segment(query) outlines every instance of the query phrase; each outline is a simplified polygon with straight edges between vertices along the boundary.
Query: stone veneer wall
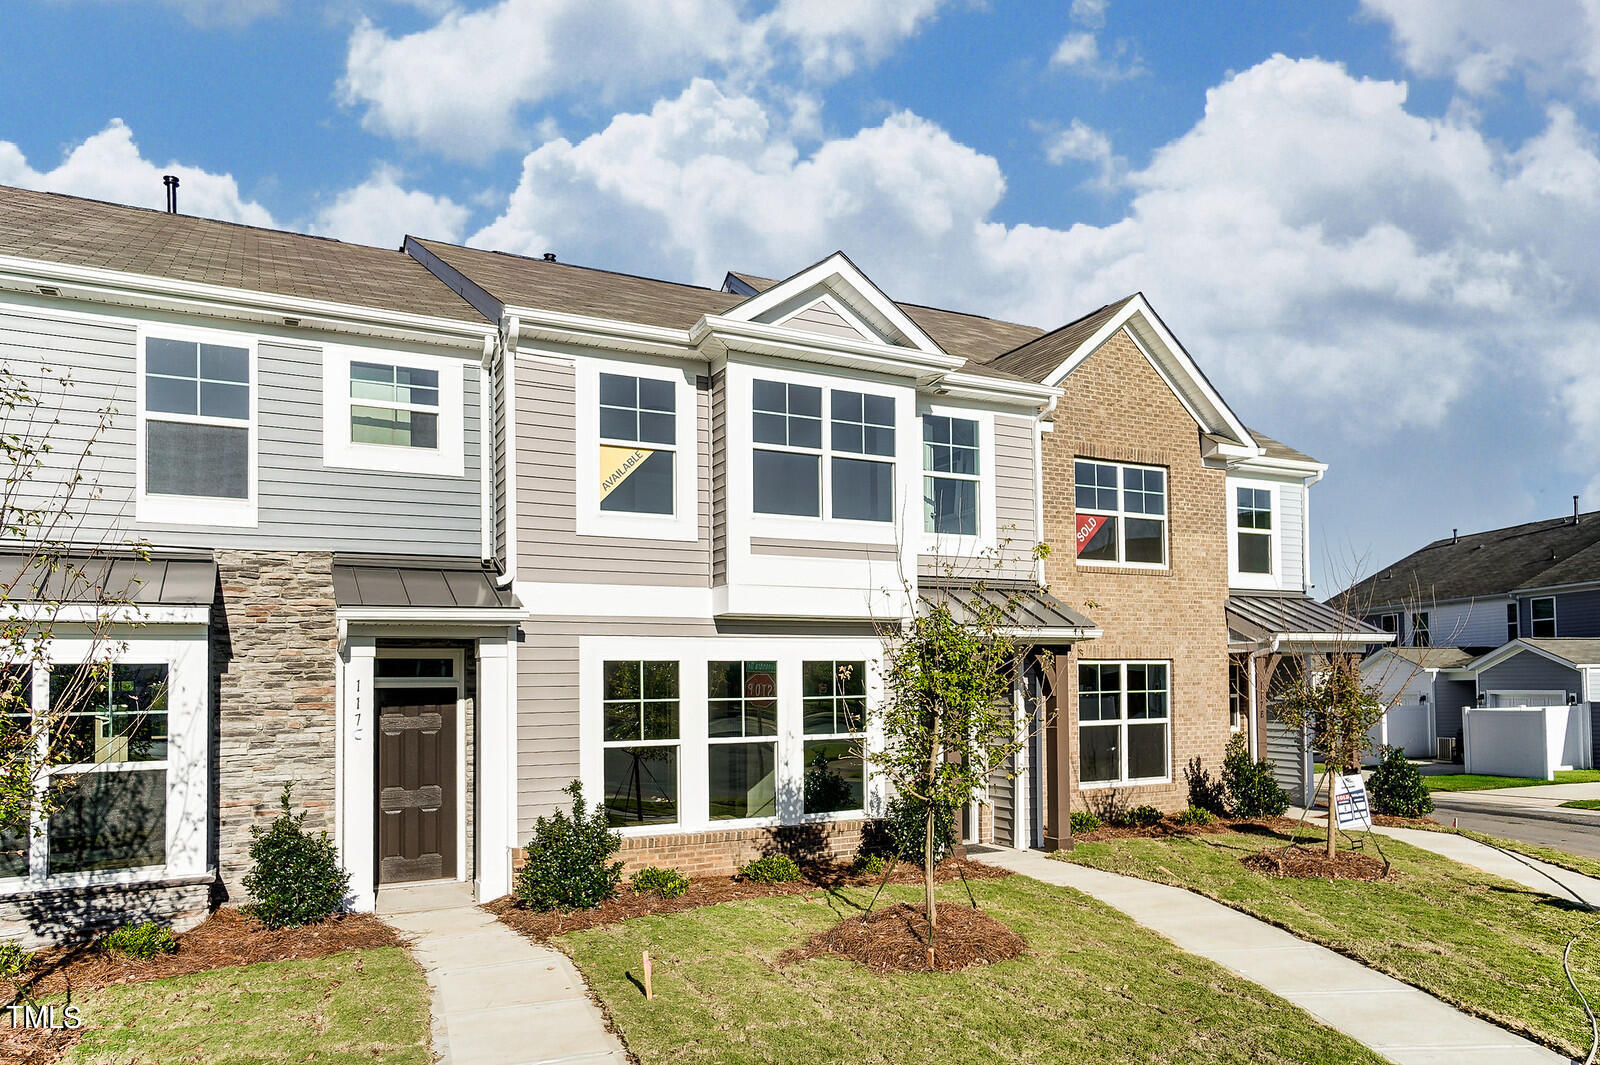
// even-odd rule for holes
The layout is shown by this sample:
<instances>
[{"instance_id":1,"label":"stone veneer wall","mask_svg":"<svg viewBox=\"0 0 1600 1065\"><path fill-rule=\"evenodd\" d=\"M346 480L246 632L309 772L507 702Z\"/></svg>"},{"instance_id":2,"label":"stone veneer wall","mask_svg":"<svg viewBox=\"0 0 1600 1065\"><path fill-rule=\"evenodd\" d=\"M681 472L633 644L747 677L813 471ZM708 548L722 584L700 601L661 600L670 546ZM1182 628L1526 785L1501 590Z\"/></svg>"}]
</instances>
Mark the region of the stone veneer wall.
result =
<instances>
[{"instance_id":1,"label":"stone veneer wall","mask_svg":"<svg viewBox=\"0 0 1600 1065\"><path fill-rule=\"evenodd\" d=\"M275 817L284 783L294 781L293 809L309 811L305 827L313 831L334 829L337 635L331 553L216 551L221 600L213 608L212 641L213 704L217 708L212 791L217 798L215 838L219 872L227 902L244 901L241 879L249 868L250 827Z\"/></svg>"},{"instance_id":2,"label":"stone veneer wall","mask_svg":"<svg viewBox=\"0 0 1600 1065\"><path fill-rule=\"evenodd\" d=\"M57 943L89 940L128 922L157 921L181 932L194 927L211 914L217 885L211 877L204 876L141 884L55 889L0 899L0 941L12 941L29 950Z\"/></svg>"}]
</instances>

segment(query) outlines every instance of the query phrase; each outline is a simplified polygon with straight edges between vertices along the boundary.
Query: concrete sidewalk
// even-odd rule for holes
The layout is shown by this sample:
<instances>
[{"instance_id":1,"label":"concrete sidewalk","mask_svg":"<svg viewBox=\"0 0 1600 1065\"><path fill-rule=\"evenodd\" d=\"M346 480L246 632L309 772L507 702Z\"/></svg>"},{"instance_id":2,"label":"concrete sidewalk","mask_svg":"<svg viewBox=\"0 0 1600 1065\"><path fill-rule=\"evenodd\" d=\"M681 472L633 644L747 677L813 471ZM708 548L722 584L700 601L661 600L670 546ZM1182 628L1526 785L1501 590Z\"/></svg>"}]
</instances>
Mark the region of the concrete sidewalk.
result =
<instances>
[{"instance_id":1,"label":"concrete sidewalk","mask_svg":"<svg viewBox=\"0 0 1600 1065\"><path fill-rule=\"evenodd\" d=\"M608 1030L601 1010L589 999L584 982L565 955L518 935L474 904L469 885L453 883L384 889L379 896L379 913L385 921L412 937L412 950L427 975L432 993L434 1051L444 1065L627 1065L628 1056L619 1038Z\"/></svg>"},{"instance_id":2,"label":"concrete sidewalk","mask_svg":"<svg viewBox=\"0 0 1600 1065\"><path fill-rule=\"evenodd\" d=\"M1600 799L1600 783L1588 784L1552 785L1454 792L1437 792L1432 795L1436 806L1443 813L1459 813L1478 812L1506 816L1523 816L1600 829L1600 811L1561 807L1561 803L1579 799Z\"/></svg>"},{"instance_id":3,"label":"concrete sidewalk","mask_svg":"<svg viewBox=\"0 0 1600 1065\"><path fill-rule=\"evenodd\" d=\"M1375 827L1375 832L1448 858L1521 885L1539 893L1570 901L1576 896L1591 906L1600 907L1600 880L1523 855L1513 855L1458 834L1415 829Z\"/></svg>"},{"instance_id":4,"label":"concrete sidewalk","mask_svg":"<svg viewBox=\"0 0 1600 1065\"><path fill-rule=\"evenodd\" d=\"M1050 859L1040 852L990 847L968 847L973 857L1055 885L1075 888L1111 906L1190 952L1204 957L1266 989L1400 1065L1559 1065L1571 1059L1464 1013L1419 990L1370 969L1348 958L1192 892Z\"/></svg>"}]
</instances>

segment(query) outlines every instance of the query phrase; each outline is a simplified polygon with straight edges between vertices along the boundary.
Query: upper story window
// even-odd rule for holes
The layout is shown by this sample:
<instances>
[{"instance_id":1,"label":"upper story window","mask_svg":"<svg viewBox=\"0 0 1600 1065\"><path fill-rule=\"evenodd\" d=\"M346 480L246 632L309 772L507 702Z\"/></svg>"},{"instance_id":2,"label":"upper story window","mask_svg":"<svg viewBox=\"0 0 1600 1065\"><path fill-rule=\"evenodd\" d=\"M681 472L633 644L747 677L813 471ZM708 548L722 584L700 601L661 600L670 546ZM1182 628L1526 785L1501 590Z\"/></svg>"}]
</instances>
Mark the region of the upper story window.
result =
<instances>
[{"instance_id":1,"label":"upper story window","mask_svg":"<svg viewBox=\"0 0 1600 1065\"><path fill-rule=\"evenodd\" d=\"M1378 618L1378 627L1381 631L1398 635L1400 622L1400 615L1396 613L1381 614Z\"/></svg>"},{"instance_id":2,"label":"upper story window","mask_svg":"<svg viewBox=\"0 0 1600 1065\"><path fill-rule=\"evenodd\" d=\"M1079 561L1145 566L1165 566L1167 558L1167 507L1166 472L1160 468L1081 460L1075 461L1076 544Z\"/></svg>"},{"instance_id":3,"label":"upper story window","mask_svg":"<svg viewBox=\"0 0 1600 1065\"><path fill-rule=\"evenodd\" d=\"M145 382L145 439L146 491L153 494L221 498L243 500L249 496L250 444L250 353L247 348L152 337L146 343Z\"/></svg>"},{"instance_id":4,"label":"upper story window","mask_svg":"<svg viewBox=\"0 0 1600 1065\"><path fill-rule=\"evenodd\" d=\"M1412 645L1419 647L1431 646L1430 617L1429 612L1424 611L1411 613Z\"/></svg>"},{"instance_id":5,"label":"upper story window","mask_svg":"<svg viewBox=\"0 0 1600 1065\"><path fill-rule=\"evenodd\" d=\"M753 509L762 514L888 522L893 519L895 406L893 398L839 389L828 389L828 432L823 432L824 391L823 387L757 379L752 383Z\"/></svg>"},{"instance_id":6,"label":"upper story window","mask_svg":"<svg viewBox=\"0 0 1600 1065\"><path fill-rule=\"evenodd\" d=\"M1554 597L1533 598L1530 605L1531 621L1531 636L1538 638L1555 638L1557 633L1556 603Z\"/></svg>"},{"instance_id":7,"label":"upper story window","mask_svg":"<svg viewBox=\"0 0 1600 1065\"><path fill-rule=\"evenodd\" d=\"M601 372L599 376L599 503L601 511L669 515L674 512L675 491L676 405L673 382Z\"/></svg>"},{"instance_id":8,"label":"upper story window","mask_svg":"<svg viewBox=\"0 0 1600 1065\"><path fill-rule=\"evenodd\" d=\"M1235 489L1236 496L1237 550L1238 569L1240 573L1268 574L1272 573L1272 495L1270 490L1240 486Z\"/></svg>"},{"instance_id":9,"label":"upper story window","mask_svg":"<svg viewBox=\"0 0 1600 1065\"><path fill-rule=\"evenodd\" d=\"M352 362L350 369L350 438L352 443L437 450L440 400L439 375L438 371L391 364Z\"/></svg>"},{"instance_id":10,"label":"upper story window","mask_svg":"<svg viewBox=\"0 0 1600 1065\"><path fill-rule=\"evenodd\" d=\"M1518 606L1514 601L1506 605L1507 638L1508 642L1519 638L1520 632L1520 622L1518 610Z\"/></svg>"},{"instance_id":11,"label":"upper story window","mask_svg":"<svg viewBox=\"0 0 1600 1065\"><path fill-rule=\"evenodd\" d=\"M979 459L978 424L976 420L933 414L923 415L924 514L926 532L947 535L977 536L979 532Z\"/></svg>"}]
</instances>

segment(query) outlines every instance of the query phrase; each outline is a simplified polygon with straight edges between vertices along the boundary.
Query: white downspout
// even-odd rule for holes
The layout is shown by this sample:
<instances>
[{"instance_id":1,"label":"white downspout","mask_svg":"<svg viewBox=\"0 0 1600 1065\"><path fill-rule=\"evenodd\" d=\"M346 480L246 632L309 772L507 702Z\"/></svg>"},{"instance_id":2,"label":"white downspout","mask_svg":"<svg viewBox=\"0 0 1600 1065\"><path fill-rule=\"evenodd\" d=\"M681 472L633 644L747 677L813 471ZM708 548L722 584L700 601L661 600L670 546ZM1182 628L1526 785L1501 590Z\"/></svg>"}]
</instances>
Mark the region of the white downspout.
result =
<instances>
[{"instance_id":1,"label":"white downspout","mask_svg":"<svg viewBox=\"0 0 1600 1065\"><path fill-rule=\"evenodd\" d=\"M480 528L481 532L480 557L483 563L490 566L494 563L495 513L493 490L495 465L502 460L495 448L495 397L493 363L498 345L498 335L485 335L483 352L479 372L480 381L479 394Z\"/></svg>"}]
</instances>

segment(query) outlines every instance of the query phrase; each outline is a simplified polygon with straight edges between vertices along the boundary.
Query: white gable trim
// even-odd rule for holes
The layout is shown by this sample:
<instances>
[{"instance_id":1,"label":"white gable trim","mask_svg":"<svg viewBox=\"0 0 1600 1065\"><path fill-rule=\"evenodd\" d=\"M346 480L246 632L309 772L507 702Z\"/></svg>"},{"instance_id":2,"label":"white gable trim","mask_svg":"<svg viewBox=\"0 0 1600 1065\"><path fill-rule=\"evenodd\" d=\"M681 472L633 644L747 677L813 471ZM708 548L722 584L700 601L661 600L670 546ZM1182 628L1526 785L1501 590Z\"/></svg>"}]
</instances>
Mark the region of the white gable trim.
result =
<instances>
[{"instance_id":1,"label":"white gable trim","mask_svg":"<svg viewBox=\"0 0 1600 1065\"><path fill-rule=\"evenodd\" d=\"M1141 293L1128 300L1113 317L1069 355L1044 381L1049 385L1058 385L1091 355L1119 331L1126 330L1127 334L1195 420L1205 431L1230 437L1260 453L1247 429L1212 386L1207 382L1190 356L1166 328ZM1187 382L1188 389L1176 387L1178 379Z\"/></svg>"},{"instance_id":2,"label":"white gable trim","mask_svg":"<svg viewBox=\"0 0 1600 1065\"><path fill-rule=\"evenodd\" d=\"M1502 663L1520 653L1530 652L1569 669L1581 670L1593 664L1576 662L1528 643L1521 638L1509 642L1467 664L1461 669L1475 673Z\"/></svg>"},{"instance_id":3,"label":"white gable trim","mask_svg":"<svg viewBox=\"0 0 1600 1065\"><path fill-rule=\"evenodd\" d=\"M753 322L762 315L814 287L823 287L881 333L902 339L910 346L928 354L939 355L943 353L934 341L841 252L836 252L824 260L774 285L726 312L722 317L734 321Z\"/></svg>"}]
</instances>

